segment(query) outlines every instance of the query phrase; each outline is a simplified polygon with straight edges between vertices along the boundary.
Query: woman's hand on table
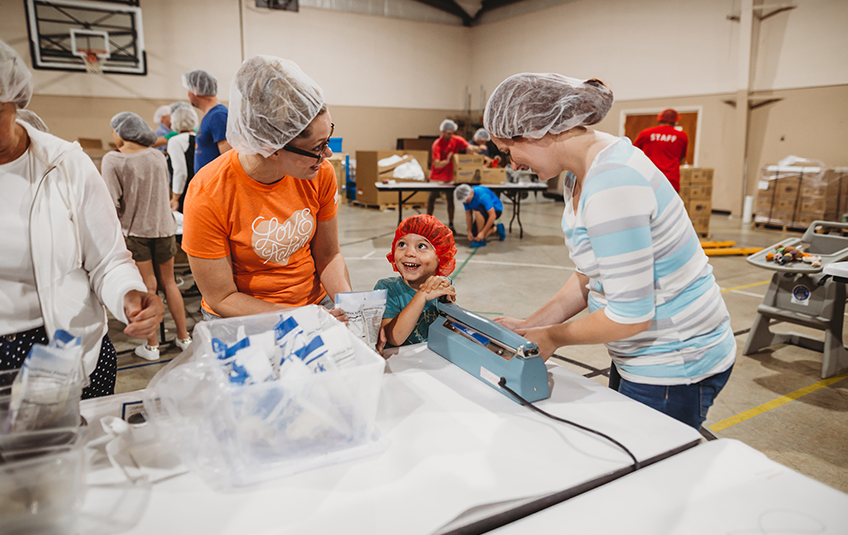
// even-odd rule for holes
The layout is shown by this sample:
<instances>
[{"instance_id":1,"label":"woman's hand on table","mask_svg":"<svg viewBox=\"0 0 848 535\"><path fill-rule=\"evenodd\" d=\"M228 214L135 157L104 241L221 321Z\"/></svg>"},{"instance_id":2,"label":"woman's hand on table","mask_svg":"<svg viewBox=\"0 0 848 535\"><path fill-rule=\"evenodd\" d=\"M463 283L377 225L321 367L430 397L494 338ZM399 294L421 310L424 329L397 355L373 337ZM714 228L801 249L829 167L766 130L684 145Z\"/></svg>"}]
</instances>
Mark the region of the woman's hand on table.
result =
<instances>
[{"instance_id":1,"label":"woman's hand on table","mask_svg":"<svg viewBox=\"0 0 848 535\"><path fill-rule=\"evenodd\" d=\"M129 323L123 332L129 337L144 339L152 337L163 319L164 311L164 306L158 295L148 292L141 292L137 290L132 290L126 293L123 300L125 314Z\"/></svg>"}]
</instances>

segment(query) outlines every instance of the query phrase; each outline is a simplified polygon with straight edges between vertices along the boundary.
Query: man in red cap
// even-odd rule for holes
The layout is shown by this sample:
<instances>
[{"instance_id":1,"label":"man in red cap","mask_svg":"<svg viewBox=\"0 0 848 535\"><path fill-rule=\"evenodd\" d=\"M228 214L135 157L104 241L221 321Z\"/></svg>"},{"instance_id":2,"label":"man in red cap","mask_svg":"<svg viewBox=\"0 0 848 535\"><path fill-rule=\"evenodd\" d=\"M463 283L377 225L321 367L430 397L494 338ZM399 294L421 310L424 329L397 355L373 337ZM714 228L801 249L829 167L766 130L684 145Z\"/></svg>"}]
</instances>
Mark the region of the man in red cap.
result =
<instances>
[{"instance_id":1,"label":"man in red cap","mask_svg":"<svg viewBox=\"0 0 848 535\"><path fill-rule=\"evenodd\" d=\"M666 176L676 191L680 191L680 164L684 162L688 145L688 137L686 133L674 127L681 117L675 109L667 109L659 113L657 118L660 125L645 129L639 134L633 145L642 150L648 157Z\"/></svg>"}]
</instances>

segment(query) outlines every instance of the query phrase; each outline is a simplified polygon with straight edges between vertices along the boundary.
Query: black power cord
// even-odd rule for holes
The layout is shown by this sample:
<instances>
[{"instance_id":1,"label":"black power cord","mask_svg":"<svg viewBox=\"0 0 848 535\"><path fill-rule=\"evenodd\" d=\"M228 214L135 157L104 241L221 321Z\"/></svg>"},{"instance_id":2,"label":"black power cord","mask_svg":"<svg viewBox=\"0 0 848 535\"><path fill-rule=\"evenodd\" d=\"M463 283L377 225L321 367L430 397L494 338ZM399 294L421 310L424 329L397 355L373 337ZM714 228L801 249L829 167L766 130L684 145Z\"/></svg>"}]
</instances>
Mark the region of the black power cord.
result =
<instances>
[{"instance_id":1,"label":"black power cord","mask_svg":"<svg viewBox=\"0 0 848 535\"><path fill-rule=\"evenodd\" d=\"M539 408L527 401L506 385L506 379L502 376L497 384L522 403L521 404L529 408L534 411L554 420L564 423L599 436L609 441L617 446L633 459L633 467L634 471L638 470L641 466L639 462L629 449L619 442L608 435L568 420L555 416Z\"/></svg>"}]
</instances>

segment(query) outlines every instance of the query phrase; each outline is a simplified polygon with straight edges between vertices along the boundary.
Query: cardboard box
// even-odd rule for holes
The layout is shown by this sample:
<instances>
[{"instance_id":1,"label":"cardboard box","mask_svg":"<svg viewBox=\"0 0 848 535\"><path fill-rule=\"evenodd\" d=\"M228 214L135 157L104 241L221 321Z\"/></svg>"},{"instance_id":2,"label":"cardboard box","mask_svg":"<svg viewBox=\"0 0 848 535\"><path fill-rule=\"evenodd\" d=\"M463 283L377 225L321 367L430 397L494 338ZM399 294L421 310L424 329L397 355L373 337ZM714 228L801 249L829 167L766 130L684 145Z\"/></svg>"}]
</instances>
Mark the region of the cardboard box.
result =
<instances>
[{"instance_id":1,"label":"cardboard box","mask_svg":"<svg viewBox=\"0 0 848 535\"><path fill-rule=\"evenodd\" d=\"M343 193L346 183L346 167L345 167L348 155L344 153L334 153L334 155L327 159L333 166L336 175L338 191Z\"/></svg>"},{"instance_id":2,"label":"cardboard box","mask_svg":"<svg viewBox=\"0 0 848 535\"><path fill-rule=\"evenodd\" d=\"M395 192L379 192L376 188L376 183L390 178L399 182L418 182L413 180L403 180L390 177L390 173L385 173L381 179L377 162L394 155L409 156L416 159L427 175L427 165L428 151L356 151L356 201L369 205L397 205L399 195ZM418 192L405 202L411 204L425 204L428 198L428 192Z\"/></svg>"},{"instance_id":3,"label":"cardboard box","mask_svg":"<svg viewBox=\"0 0 848 535\"><path fill-rule=\"evenodd\" d=\"M692 201L686 205L686 209L690 219L702 217L709 217L711 214L711 201L706 201L701 200L697 201Z\"/></svg>"},{"instance_id":4,"label":"cardboard box","mask_svg":"<svg viewBox=\"0 0 848 535\"><path fill-rule=\"evenodd\" d=\"M453 164L455 169L458 166L469 166L479 168L484 166L485 162L483 155L473 154L454 154L453 159Z\"/></svg>"},{"instance_id":5,"label":"cardboard box","mask_svg":"<svg viewBox=\"0 0 848 535\"><path fill-rule=\"evenodd\" d=\"M712 184L689 184L691 185L681 186L679 194L682 199L686 202L694 200L711 200L712 196Z\"/></svg>"},{"instance_id":6,"label":"cardboard box","mask_svg":"<svg viewBox=\"0 0 848 535\"><path fill-rule=\"evenodd\" d=\"M680 183L681 187L694 184L703 184L712 185L714 169L708 168L681 167L680 170Z\"/></svg>"},{"instance_id":7,"label":"cardboard box","mask_svg":"<svg viewBox=\"0 0 848 535\"><path fill-rule=\"evenodd\" d=\"M476 184L480 184L481 176L481 168L468 167L464 167L454 171L454 182L457 183Z\"/></svg>"},{"instance_id":8,"label":"cardboard box","mask_svg":"<svg viewBox=\"0 0 848 535\"><path fill-rule=\"evenodd\" d=\"M690 218L691 221L696 233L702 236L709 234L709 230L710 216L699 216L697 217Z\"/></svg>"},{"instance_id":9,"label":"cardboard box","mask_svg":"<svg viewBox=\"0 0 848 535\"><path fill-rule=\"evenodd\" d=\"M480 184L500 184L506 182L506 168L483 168L480 172Z\"/></svg>"}]
</instances>

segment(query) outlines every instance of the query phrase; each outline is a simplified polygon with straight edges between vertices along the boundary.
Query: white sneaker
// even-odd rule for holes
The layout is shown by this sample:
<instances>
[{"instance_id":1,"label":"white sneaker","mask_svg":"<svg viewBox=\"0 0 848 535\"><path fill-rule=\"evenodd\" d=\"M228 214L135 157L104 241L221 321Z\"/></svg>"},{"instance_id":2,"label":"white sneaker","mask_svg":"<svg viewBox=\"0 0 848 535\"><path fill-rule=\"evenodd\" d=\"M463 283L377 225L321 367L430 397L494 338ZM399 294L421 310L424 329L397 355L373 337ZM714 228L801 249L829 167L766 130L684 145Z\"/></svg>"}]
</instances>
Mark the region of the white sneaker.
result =
<instances>
[{"instance_id":1,"label":"white sneaker","mask_svg":"<svg viewBox=\"0 0 848 535\"><path fill-rule=\"evenodd\" d=\"M160 357L159 346L151 346L144 344L135 348L135 354L140 357L146 360L150 361L154 361L159 360Z\"/></svg>"},{"instance_id":2,"label":"white sneaker","mask_svg":"<svg viewBox=\"0 0 848 535\"><path fill-rule=\"evenodd\" d=\"M182 350L184 351L189 347L192 342L192 339L189 335L189 337L183 340L179 339L180 338L175 338L175 342L178 347Z\"/></svg>"}]
</instances>

